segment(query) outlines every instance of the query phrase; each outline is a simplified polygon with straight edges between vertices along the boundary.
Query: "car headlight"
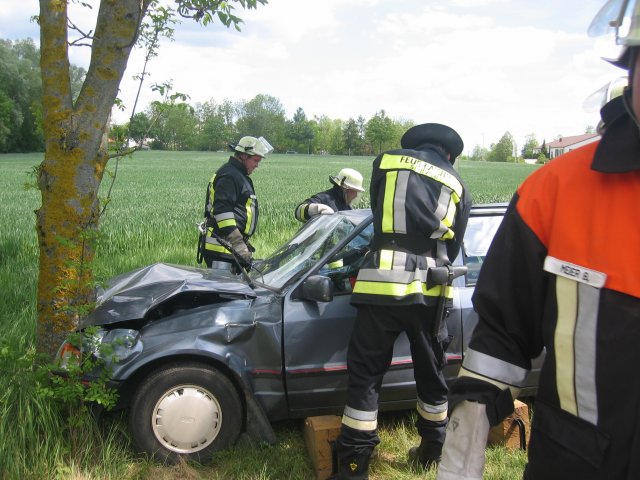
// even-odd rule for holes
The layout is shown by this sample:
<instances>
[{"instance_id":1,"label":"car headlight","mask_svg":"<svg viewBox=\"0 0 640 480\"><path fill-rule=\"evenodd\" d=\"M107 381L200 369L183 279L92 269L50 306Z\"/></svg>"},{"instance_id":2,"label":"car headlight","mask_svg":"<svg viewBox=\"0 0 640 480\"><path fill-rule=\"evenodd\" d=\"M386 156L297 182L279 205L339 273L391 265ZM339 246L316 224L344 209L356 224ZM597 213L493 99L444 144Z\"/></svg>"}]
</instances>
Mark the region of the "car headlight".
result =
<instances>
[{"instance_id":1,"label":"car headlight","mask_svg":"<svg viewBox=\"0 0 640 480\"><path fill-rule=\"evenodd\" d=\"M139 332L131 329L121 329L105 330L101 328L97 328L77 334L63 343L56 356L56 363L62 369L67 370L74 364L79 365L82 353L88 354L109 364L122 362L142 351L142 343L139 338ZM79 342L77 335L81 336Z\"/></svg>"},{"instance_id":2,"label":"car headlight","mask_svg":"<svg viewBox=\"0 0 640 480\"><path fill-rule=\"evenodd\" d=\"M93 354L106 361L121 362L125 361L133 355L142 351L142 345L139 339L139 332L131 329L115 329L104 332L101 339L101 345L98 349L98 351ZM108 345L112 346L112 351L104 347Z\"/></svg>"}]
</instances>

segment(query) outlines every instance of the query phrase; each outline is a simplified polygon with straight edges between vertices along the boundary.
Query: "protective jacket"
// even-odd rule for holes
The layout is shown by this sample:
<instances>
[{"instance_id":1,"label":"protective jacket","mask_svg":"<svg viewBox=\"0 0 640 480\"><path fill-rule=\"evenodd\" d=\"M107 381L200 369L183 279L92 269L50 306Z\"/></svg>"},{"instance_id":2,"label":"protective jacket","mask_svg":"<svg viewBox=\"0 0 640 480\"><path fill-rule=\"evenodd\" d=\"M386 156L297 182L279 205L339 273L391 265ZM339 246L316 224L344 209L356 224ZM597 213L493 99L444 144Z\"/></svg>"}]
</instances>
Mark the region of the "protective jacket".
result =
<instances>
[{"instance_id":1,"label":"protective jacket","mask_svg":"<svg viewBox=\"0 0 640 480\"><path fill-rule=\"evenodd\" d=\"M231 253L219 243L213 232L224 239L233 229L238 228L246 242L253 234L257 226L259 213L258 203L253 184L243 164L234 157L230 157L228 162L218 169L209 182L205 207L205 216L207 220L207 232L205 250L216 254L223 260L233 260Z\"/></svg>"},{"instance_id":2,"label":"protective jacket","mask_svg":"<svg viewBox=\"0 0 640 480\"><path fill-rule=\"evenodd\" d=\"M337 185L332 188L323 192L320 192L305 200L296 207L294 214L295 218L301 222L305 222L309 220L308 208L310 204L315 203L323 204L329 206L336 212L338 211L351 210L352 208L345 200L344 190Z\"/></svg>"},{"instance_id":3,"label":"protective jacket","mask_svg":"<svg viewBox=\"0 0 640 480\"><path fill-rule=\"evenodd\" d=\"M459 253L471 206L471 200L460 177L446 157L436 148L427 147L421 151L402 149L389 151L374 159L370 192L374 226L374 233L372 249L359 273L352 297L353 304L403 305L420 304L431 306L436 304L442 287L430 283L427 278L428 267L450 264ZM446 292L449 297L453 289L449 287Z\"/></svg>"},{"instance_id":4,"label":"protective jacket","mask_svg":"<svg viewBox=\"0 0 640 480\"><path fill-rule=\"evenodd\" d=\"M600 142L587 145L552 161L528 177L515 194L484 262L473 298L474 307L480 318L465 356L459 379L451 390L450 403L462 398L478 399L497 387L515 396L527 377L533 359L546 349L534 411L528 465L525 474L526 479L563 479L567 478L621 480L640 479L640 377L636 371L640 361L640 226L640 139L637 127L624 112L610 124ZM507 413L495 405L500 401L489 400L487 410L500 419Z\"/></svg>"},{"instance_id":5,"label":"protective jacket","mask_svg":"<svg viewBox=\"0 0 640 480\"><path fill-rule=\"evenodd\" d=\"M341 434L336 441L339 463L344 465L359 464L361 455L367 456L379 441L377 433L378 395L383 377L391 364L394 342L403 331L410 340L417 394L416 408L418 415L416 425L424 444L430 447L435 461L444 441L447 419L447 386L442 372L446 359L445 355L447 334L446 323L442 322L435 336L436 305L442 286L428 283L428 268L451 263L459 252L470 209L470 201L461 179L448 160L439 149L428 146L423 150L398 149L384 153L374 160L370 191L374 228L372 248L359 271L351 301L357 306L357 315L347 354L347 366L349 374L347 400L342 420Z\"/></svg>"}]
</instances>

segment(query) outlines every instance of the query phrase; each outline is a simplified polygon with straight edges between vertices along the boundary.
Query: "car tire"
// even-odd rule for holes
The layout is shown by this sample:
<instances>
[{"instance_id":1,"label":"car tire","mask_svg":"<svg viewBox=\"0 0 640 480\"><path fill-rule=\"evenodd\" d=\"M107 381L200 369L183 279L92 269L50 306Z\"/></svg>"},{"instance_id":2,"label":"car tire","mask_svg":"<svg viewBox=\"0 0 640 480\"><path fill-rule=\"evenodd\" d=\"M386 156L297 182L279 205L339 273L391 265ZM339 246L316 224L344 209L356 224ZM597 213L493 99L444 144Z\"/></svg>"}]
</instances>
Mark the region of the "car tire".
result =
<instances>
[{"instance_id":1,"label":"car tire","mask_svg":"<svg viewBox=\"0 0 640 480\"><path fill-rule=\"evenodd\" d=\"M229 379L222 373L205 365L196 363L186 363L173 365L154 372L143 380L134 395L130 406L129 419L130 429L139 448L163 463L177 463L181 457L203 463L209 462L216 451L226 448L234 444L240 433L242 425L242 404L238 393Z\"/></svg>"}]
</instances>

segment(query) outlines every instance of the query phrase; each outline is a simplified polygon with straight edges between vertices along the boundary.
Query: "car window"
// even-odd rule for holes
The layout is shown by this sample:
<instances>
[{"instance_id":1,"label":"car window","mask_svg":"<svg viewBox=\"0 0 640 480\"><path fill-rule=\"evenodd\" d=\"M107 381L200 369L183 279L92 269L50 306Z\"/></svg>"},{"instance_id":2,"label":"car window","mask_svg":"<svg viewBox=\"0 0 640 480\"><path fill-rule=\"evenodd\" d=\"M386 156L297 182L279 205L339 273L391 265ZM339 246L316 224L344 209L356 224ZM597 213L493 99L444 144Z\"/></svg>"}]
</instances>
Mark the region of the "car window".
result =
<instances>
[{"instance_id":1,"label":"car window","mask_svg":"<svg viewBox=\"0 0 640 480\"><path fill-rule=\"evenodd\" d=\"M468 269L466 277L466 285L471 286L476 284L482 264L495 234L503 218L502 216L494 215L490 216L486 215L482 216L473 216L469 218L467 228L465 232L463 244L463 256L464 262Z\"/></svg>"},{"instance_id":2,"label":"car window","mask_svg":"<svg viewBox=\"0 0 640 480\"><path fill-rule=\"evenodd\" d=\"M327 276L332 279L335 294L346 294L351 293L360 267L369 248L373 235L373 223L371 223L357 235L346 245L330 258L328 262L321 267L319 274Z\"/></svg>"},{"instance_id":3,"label":"car window","mask_svg":"<svg viewBox=\"0 0 640 480\"><path fill-rule=\"evenodd\" d=\"M281 288L289 282L305 272L352 232L356 225L347 216L337 215L321 215L306 223L296 234L293 238L270 256L257 265L257 270L252 271L251 277L257 281L275 288Z\"/></svg>"}]
</instances>

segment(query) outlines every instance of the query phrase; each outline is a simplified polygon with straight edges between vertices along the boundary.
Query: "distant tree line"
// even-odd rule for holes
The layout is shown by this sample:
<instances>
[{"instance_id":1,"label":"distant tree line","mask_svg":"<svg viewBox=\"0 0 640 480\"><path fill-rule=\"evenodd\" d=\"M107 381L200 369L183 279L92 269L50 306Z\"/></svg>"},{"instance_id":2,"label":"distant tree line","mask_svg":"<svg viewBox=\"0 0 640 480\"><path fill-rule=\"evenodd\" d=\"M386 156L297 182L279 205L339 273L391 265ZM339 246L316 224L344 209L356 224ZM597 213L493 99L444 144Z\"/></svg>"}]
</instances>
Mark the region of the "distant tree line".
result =
<instances>
[{"instance_id":1,"label":"distant tree line","mask_svg":"<svg viewBox=\"0 0 640 480\"><path fill-rule=\"evenodd\" d=\"M153 88L161 91L162 100L151 103L145 110L134 115L128 123L112 125L110 139L113 149L119 149L132 144L139 147L163 150L187 150L210 151L226 150L228 143L245 135L264 136L275 148L276 153L293 152L308 154L374 155L390 148L397 148L403 133L415 123L411 120L398 120L389 118L384 110L379 110L368 120L361 115L347 120L329 118L325 115L308 118L302 107L298 108L291 118L287 118L280 100L267 94L259 94L249 101L211 100L193 105L187 102L189 96L182 94L169 95L170 85ZM32 39L14 41L0 39L0 153L44 151L44 140L42 126L42 90L40 74L40 53ZM547 158L545 143L540 145L533 133L527 135L523 148L519 152L513 137L507 130L498 142L492 143L488 149L477 145L463 157L473 161L516 162L534 158L543 163ZM86 72L83 68L72 65L71 91L74 99L78 96Z\"/></svg>"},{"instance_id":2,"label":"distant tree line","mask_svg":"<svg viewBox=\"0 0 640 480\"><path fill-rule=\"evenodd\" d=\"M129 138L135 145L145 148L164 150L189 150L212 151L226 150L228 143L244 135L263 136L274 146L276 152L290 152L313 154L369 155L399 146L401 135L415 123L411 121L400 121L389 118L383 109L367 120L361 116L346 121L333 119L323 115L308 118L302 107L297 108L292 118L287 118L280 100L267 94L259 94L250 100L234 102L230 100L216 101L212 99L204 103L190 104L184 101L155 101L143 112L134 115L130 122L112 127L111 141L118 147Z\"/></svg>"}]
</instances>

